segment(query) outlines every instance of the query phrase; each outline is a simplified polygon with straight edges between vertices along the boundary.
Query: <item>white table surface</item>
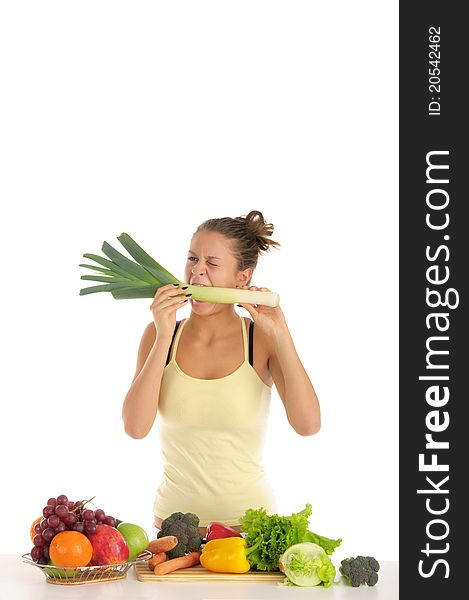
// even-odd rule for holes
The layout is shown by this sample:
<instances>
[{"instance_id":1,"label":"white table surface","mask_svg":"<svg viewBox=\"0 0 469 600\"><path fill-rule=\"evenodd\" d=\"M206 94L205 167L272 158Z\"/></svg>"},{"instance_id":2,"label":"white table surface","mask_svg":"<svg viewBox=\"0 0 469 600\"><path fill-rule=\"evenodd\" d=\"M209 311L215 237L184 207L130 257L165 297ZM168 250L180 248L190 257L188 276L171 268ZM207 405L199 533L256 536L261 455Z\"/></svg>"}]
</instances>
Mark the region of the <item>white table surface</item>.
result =
<instances>
[{"instance_id":1,"label":"white table surface","mask_svg":"<svg viewBox=\"0 0 469 600\"><path fill-rule=\"evenodd\" d=\"M304 588L283 586L275 582L247 583L206 582L202 583L162 582L138 582L133 566L129 571L125 579L114 581L69 586L48 584L45 577L38 568L23 562L19 555L0 555L0 600L48 600L52 599L83 600L153 600L157 599L172 600L220 600L243 599L254 600L291 599L352 600L396 600L398 596L398 562L382 562L377 585L373 587L362 586L355 588L339 583L326 589L321 587Z\"/></svg>"}]
</instances>

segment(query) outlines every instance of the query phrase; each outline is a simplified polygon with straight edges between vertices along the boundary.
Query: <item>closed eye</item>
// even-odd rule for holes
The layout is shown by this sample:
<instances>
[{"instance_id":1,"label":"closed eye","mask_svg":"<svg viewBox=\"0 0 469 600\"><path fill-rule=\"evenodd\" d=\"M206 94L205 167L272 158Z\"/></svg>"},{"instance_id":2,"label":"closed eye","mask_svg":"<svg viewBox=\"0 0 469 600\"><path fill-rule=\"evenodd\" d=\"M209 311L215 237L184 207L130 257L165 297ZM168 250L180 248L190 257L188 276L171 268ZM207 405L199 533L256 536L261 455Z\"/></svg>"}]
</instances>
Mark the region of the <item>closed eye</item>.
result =
<instances>
[{"instance_id":1,"label":"closed eye","mask_svg":"<svg viewBox=\"0 0 469 600\"><path fill-rule=\"evenodd\" d=\"M189 256L188 259L189 262L193 262L198 260L197 257L191 256ZM211 262L206 263L209 264L211 266L217 267L220 266L216 264Z\"/></svg>"}]
</instances>

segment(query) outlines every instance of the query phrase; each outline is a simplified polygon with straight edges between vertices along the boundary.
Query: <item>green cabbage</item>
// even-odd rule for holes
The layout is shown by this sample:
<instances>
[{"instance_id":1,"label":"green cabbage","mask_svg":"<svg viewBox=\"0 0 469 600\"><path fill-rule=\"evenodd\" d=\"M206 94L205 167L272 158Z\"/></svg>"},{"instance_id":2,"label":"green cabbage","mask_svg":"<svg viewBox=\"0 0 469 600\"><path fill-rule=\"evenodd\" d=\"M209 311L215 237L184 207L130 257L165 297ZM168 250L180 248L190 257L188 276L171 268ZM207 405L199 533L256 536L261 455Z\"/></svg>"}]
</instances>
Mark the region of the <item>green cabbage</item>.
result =
<instances>
[{"instance_id":1,"label":"green cabbage","mask_svg":"<svg viewBox=\"0 0 469 600\"><path fill-rule=\"evenodd\" d=\"M305 542L303 543L295 544L287 549L280 558L279 563L280 570L285 574L289 582L299 586L311 586L322 585L328 588L335 580L336 570L331 560L322 547L311 542Z\"/></svg>"}]
</instances>

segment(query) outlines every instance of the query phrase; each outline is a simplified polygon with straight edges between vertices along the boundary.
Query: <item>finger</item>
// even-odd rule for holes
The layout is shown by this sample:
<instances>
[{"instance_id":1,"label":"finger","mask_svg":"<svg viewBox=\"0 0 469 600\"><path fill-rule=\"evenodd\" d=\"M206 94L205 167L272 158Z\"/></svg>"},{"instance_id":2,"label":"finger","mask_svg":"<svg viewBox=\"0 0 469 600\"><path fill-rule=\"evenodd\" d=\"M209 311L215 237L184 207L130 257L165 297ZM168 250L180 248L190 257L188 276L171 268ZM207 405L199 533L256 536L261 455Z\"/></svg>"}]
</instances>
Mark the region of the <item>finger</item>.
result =
<instances>
[{"instance_id":1,"label":"finger","mask_svg":"<svg viewBox=\"0 0 469 600\"><path fill-rule=\"evenodd\" d=\"M185 299L178 303L175 303L167 306L162 309L163 312L164 310L164 314L169 315L175 312L179 309L185 306L189 303L189 298L185 298Z\"/></svg>"},{"instance_id":2,"label":"finger","mask_svg":"<svg viewBox=\"0 0 469 600\"><path fill-rule=\"evenodd\" d=\"M166 284L166 285L159 287L156 291L154 298L164 295L167 295L168 292L177 291L180 289L182 290L186 290L188 288L188 284Z\"/></svg>"},{"instance_id":3,"label":"finger","mask_svg":"<svg viewBox=\"0 0 469 600\"><path fill-rule=\"evenodd\" d=\"M173 295L164 297L154 300L150 308L153 309L157 308L157 309L161 310L169 306L177 305L188 300L191 295L183 294L177 294Z\"/></svg>"},{"instance_id":4,"label":"finger","mask_svg":"<svg viewBox=\"0 0 469 600\"><path fill-rule=\"evenodd\" d=\"M166 299L168 298L182 296L187 294L188 285L181 287L176 287L171 284L168 286L164 286L158 289L154 297L154 301L158 302L162 299Z\"/></svg>"},{"instance_id":5,"label":"finger","mask_svg":"<svg viewBox=\"0 0 469 600\"><path fill-rule=\"evenodd\" d=\"M179 302L164 305L157 310L158 314L165 314L163 315L169 314L188 304L189 300L187 297L186 299Z\"/></svg>"},{"instance_id":6,"label":"finger","mask_svg":"<svg viewBox=\"0 0 469 600\"><path fill-rule=\"evenodd\" d=\"M179 284L167 284L162 286L160 286L156 292L165 293L169 291L176 290L182 286Z\"/></svg>"},{"instance_id":7,"label":"finger","mask_svg":"<svg viewBox=\"0 0 469 600\"><path fill-rule=\"evenodd\" d=\"M157 289L154 295L153 299L156 300L162 296L168 293L170 289L173 290L177 289L177 286L171 284L167 284L169 285L162 286Z\"/></svg>"},{"instance_id":8,"label":"finger","mask_svg":"<svg viewBox=\"0 0 469 600\"><path fill-rule=\"evenodd\" d=\"M167 294L167 295L156 300L155 303L158 304L166 303L174 301L179 301L188 297L192 296L192 294L188 294L187 292L183 292L181 293L173 293Z\"/></svg>"}]
</instances>

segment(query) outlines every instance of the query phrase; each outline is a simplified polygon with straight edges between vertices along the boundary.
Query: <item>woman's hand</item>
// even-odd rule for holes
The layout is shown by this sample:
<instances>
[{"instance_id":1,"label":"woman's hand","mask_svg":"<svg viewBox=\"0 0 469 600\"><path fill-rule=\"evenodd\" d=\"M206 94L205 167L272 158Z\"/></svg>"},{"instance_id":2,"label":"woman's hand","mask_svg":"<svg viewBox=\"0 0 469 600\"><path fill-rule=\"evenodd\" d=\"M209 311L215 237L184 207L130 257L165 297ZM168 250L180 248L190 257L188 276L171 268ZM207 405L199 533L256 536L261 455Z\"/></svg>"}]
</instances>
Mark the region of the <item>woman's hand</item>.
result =
<instances>
[{"instance_id":1,"label":"woman's hand","mask_svg":"<svg viewBox=\"0 0 469 600\"><path fill-rule=\"evenodd\" d=\"M168 284L159 288L154 297L150 309L152 313L158 337L167 337L172 338L175 329L176 321L176 311L187 304L189 298L185 296L185 292L184 287L180 287L172 284Z\"/></svg>"},{"instance_id":2,"label":"woman's hand","mask_svg":"<svg viewBox=\"0 0 469 600\"><path fill-rule=\"evenodd\" d=\"M272 307L262 305L246 303L238 304L238 305L246 309L250 314L256 326L260 327L267 335L272 336L288 331L286 321L282 310L280 306ZM239 289L244 289L260 291L272 291L264 287L248 286L243 286Z\"/></svg>"}]
</instances>

